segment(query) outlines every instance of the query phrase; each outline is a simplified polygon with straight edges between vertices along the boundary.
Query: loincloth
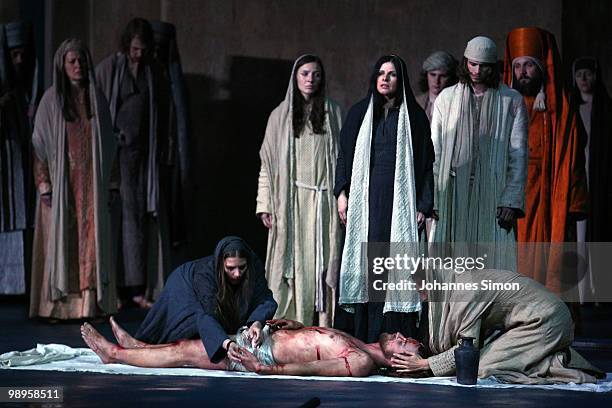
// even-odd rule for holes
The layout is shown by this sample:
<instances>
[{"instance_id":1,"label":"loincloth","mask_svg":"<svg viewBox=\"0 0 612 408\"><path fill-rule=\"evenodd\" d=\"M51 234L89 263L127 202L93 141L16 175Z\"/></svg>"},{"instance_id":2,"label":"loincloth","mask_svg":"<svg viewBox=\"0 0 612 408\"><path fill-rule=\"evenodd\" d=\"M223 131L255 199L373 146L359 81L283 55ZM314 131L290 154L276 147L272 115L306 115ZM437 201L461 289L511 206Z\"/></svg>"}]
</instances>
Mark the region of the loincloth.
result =
<instances>
[{"instance_id":1,"label":"loincloth","mask_svg":"<svg viewBox=\"0 0 612 408\"><path fill-rule=\"evenodd\" d=\"M248 327L244 326L239 329L234 339L239 346L244 348L253 354L259 362L267 366L275 365L276 363L272 351L272 337L270 331L270 326L266 325L262 331L262 342L260 346L254 348L247 337ZM230 359L229 370L234 371L248 371L241 363L232 361Z\"/></svg>"}]
</instances>

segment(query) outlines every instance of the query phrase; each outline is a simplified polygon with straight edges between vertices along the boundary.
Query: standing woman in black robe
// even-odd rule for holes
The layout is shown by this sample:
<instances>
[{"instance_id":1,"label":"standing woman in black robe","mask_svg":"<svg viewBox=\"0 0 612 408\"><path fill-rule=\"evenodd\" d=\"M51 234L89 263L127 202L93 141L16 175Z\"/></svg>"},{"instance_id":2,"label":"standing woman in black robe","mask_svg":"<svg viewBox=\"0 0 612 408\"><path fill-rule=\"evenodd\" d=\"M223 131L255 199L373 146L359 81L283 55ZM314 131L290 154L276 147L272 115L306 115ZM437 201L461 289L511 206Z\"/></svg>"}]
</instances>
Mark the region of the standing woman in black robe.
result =
<instances>
[{"instance_id":1,"label":"standing woman in black robe","mask_svg":"<svg viewBox=\"0 0 612 408\"><path fill-rule=\"evenodd\" d=\"M235 334L241 326L249 326L249 337L256 344L262 343L261 331L266 321L274 316L277 306L268 287L262 262L241 238L229 236L222 239L217 245L213 255L182 265L171 274L158 300L148 314L134 337L144 343L159 344L175 342L184 339L200 338L211 361L215 363L223 359L231 347L236 347L235 342L231 341L228 334ZM125 335L111 317L111 325L118 340Z\"/></svg>"},{"instance_id":2,"label":"standing woman in black robe","mask_svg":"<svg viewBox=\"0 0 612 408\"><path fill-rule=\"evenodd\" d=\"M589 199L588 218L576 221L577 242L584 244L577 246L582 260L579 264L579 272L584 274L578 285L581 302L591 302L598 299L602 288L607 287L601 277L609 271L597 267L597 265L606 265L607 255L596 250L587 255L585 242L612 242L612 214L609 209L612 198L612 163L609 159L612 155L612 100L608 94L602 78L601 68L597 60L591 57L581 57L573 62L573 86L570 103L575 112L579 113L587 138L584 151ZM599 256L606 256L606 259L599 259Z\"/></svg>"},{"instance_id":3,"label":"standing woman in black robe","mask_svg":"<svg viewBox=\"0 0 612 408\"><path fill-rule=\"evenodd\" d=\"M340 305L354 313L355 336L366 342L376 341L381 332L401 332L407 336L416 337L416 320L420 304L417 293L410 294L407 302L389 302L389 298L375 301L365 273L365 266L361 262L361 243L418 242L418 236L433 208L433 170L434 153L428 120L422 108L418 105L410 88L405 63L399 56L382 56L375 64L367 97L351 107L340 134L340 149L337 164L334 193L337 198L340 218L347 227L340 279ZM386 243L382 247L384 254L368 249L369 265L374 255L389 256L389 247Z\"/></svg>"}]
</instances>

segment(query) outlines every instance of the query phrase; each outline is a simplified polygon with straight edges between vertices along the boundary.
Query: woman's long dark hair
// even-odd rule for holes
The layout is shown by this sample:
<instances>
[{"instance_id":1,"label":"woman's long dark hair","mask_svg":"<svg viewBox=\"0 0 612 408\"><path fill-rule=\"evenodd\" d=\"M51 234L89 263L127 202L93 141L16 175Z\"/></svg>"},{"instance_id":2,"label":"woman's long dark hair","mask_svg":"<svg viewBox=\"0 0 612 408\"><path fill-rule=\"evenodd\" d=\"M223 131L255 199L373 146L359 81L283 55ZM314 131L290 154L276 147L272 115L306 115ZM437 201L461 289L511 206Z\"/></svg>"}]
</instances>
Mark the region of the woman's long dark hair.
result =
<instances>
[{"instance_id":1,"label":"woman's long dark hair","mask_svg":"<svg viewBox=\"0 0 612 408\"><path fill-rule=\"evenodd\" d=\"M382 65L387 62L393 62L397 75L397 84L396 93L394 97L394 107L398 107L402 104L405 92L408 99L409 97L408 104L411 105L411 98L415 99L411 92L407 74L406 66L402 59L395 55L385 55L378 59L371 74L369 84L369 95L373 95L374 118L375 122L382 115L386 101L385 97L378 92L377 87L377 82L380 70Z\"/></svg>"},{"instance_id":2,"label":"woman's long dark hair","mask_svg":"<svg viewBox=\"0 0 612 408\"><path fill-rule=\"evenodd\" d=\"M230 283L224 267L225 260L230 257L243 258L249 261L249 255L245 250L237 249L222 253L217 266L218 288L216 299L216 308L215 313L218 320L227 333L236 333L243 323L240 314L240 306L250 299L250 283L249 278L252 265L248 264L241 281L239 285L235 286Z\"/></svg>"},{"instance_id":3,"label":"woman's long dark hair","mask_svg":"<svg viewBox=\"0 0 612 408\"><path fill-rule=\"evenodd\" d=\"M292 102L293 106L293 119L292 117L294 135L297 139L305 126L308 119L310 121L315 134L325 134L325 92L326 82L325 71L321 59L314 55L305 55L296 62L293 74L293 98ZM306 119L304 110L306 101L298 88L297 81L297 74L300 67L310 62L317 62L321 70L321 80L318 88L312 96L312 106L309 117Z\"/></svg>"}]
</instances>

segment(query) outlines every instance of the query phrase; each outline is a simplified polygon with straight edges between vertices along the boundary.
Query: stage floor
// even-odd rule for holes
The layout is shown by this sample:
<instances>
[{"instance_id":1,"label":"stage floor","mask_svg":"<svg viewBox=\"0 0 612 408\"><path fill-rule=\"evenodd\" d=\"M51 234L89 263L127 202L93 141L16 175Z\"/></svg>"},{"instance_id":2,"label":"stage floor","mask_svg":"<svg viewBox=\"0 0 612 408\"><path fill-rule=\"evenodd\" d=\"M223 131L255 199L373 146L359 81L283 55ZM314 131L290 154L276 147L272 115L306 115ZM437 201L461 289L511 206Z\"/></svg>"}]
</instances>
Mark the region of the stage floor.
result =
<instances>
[{"instance_id":1,"label":"stage floor","mask_svg":"<svg viewBox=\"0 0 612 408\"><path fill-rule=\"evenodd\" d=\"M543 407L612 406L612 393L599 393L545 390L539 389L480 389L414 384L380 383L352 383L348 382L187 377L131 376L103 374L0 370L0 387L27 387L64 386L64 405L45 405L50 406L79 407L166 406L231 407L298 407L314 398L319 398L321 407L395 407L484 406ZM79 321L53 324L28 319L23 299L0 298L0 352L33 348L38 343L58 343L76 347L86 347L79 336ZM597 348L577 348L583 355L606 372L612 372L612 339L579 338L580 344L600 344ZM134 333L145 314L141 311L133 309L119 313L117 320L130 332ZM612 326L610 319L606 320L596 313L588 312L585 321L586 325L598 324L606 331ZM112 334L108 322L93 322L94 326L109 338ZM5 403L1 406L24 407L23 403L9 404Z\"/></svg>"}]
</instances>

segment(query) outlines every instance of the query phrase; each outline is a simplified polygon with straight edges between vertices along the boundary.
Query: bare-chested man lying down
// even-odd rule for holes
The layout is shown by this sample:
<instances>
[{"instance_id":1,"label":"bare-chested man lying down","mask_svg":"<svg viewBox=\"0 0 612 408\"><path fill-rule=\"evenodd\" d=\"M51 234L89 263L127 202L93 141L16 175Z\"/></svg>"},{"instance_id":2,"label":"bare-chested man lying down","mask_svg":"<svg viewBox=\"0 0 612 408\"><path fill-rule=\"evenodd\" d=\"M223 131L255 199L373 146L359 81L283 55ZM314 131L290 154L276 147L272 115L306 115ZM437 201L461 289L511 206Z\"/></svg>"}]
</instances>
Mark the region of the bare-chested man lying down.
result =
<instances>
[{"instance_id":1,"label":"bare-chested man lying down","mask_svg":"<svg viewBox=\"0 0 612 408\"><path fill-rule=\"evenodd\" d=\"M368 376L378 367L391 367L391 359L395 353L403 353L412 354L418 351L421 343L400 334L382 334L378 343L367 344L347 334L335 329L316 327L304 327L301 323L284 319L268 321L264 331L264 341L259 347L253 348L247 338L246 331L238 333L235 339L239 347L231 347L226 358L216 364L211 362L201 340L183 340L176 343L161 345L150 345L133 338L111 318L110 320L113 332L119 344L116 345L108 341L88 323L81 326L81 333L85 342L101 359L103 363L120 363L144 367L174 367L193 366L205 369L244 371L252 371L260 374L338 376Z\"/></svg>"}]
</instances>

